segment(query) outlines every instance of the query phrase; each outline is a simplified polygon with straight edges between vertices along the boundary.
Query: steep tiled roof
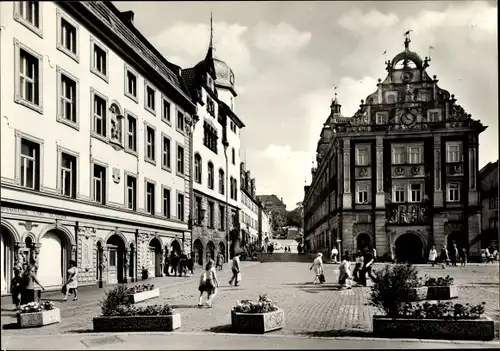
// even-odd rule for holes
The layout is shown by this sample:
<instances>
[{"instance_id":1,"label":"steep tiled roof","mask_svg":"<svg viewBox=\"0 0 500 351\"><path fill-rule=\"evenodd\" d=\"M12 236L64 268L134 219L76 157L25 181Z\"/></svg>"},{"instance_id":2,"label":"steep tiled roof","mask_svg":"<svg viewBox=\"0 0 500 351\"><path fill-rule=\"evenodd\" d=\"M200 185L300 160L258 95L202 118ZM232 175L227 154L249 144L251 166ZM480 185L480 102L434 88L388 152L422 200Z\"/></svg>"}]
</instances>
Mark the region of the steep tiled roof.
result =
<instances>
[{"instance_id":1,"label":"steep tiled roof","mask_svg":"<svg viewBox=\"0 0 500 351\"><path fill-rule=\"evenodd\" d=\"M196 69L194 68L189 68L187 69L183 69L181 72L182 79L183 79L191 93L194 88L196 76Z\"/></svg>"},{"instance_id":2,"label":"steep tiled roof","mask_svg":"<svg viewBox=\"0 0 500 351\"><path fill-rule=\"evenodd\" d=\"M122 39L123 43L129 46L131 50L141 55L142 57L150 66L154 70L168 82L186 98L191 100L189 94L185 88L180 76L179 67L167 61L135 27L129 23L125 24L118 9L109 1L82 1L79 3L95 15L108 27ZM175 68L178 72L173 72Z\"/></svg>"}]
</instances>

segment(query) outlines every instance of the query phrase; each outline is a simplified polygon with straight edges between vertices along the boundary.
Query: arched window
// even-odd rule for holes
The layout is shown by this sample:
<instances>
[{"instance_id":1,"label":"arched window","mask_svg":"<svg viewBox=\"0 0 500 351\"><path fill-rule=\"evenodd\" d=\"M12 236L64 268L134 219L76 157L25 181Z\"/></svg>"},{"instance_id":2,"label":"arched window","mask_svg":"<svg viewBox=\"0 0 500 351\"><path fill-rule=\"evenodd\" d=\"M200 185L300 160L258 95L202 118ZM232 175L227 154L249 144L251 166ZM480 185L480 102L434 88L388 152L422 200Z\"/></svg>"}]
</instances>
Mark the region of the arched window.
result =
<instances>
[{"instance_id":1,"label":"arched window","mask_svg":"<svg viewBox=\"0 0 500 351\"><path fill-rule=\"evenodd\" d=\"M194 172L195 180L196 182L201 184L202 180L202 162L201 157L199 154L195 154L194 159Z\"/></svg>"},{"instance_id":2,"label":"arched window","mask_svg":"<svg viewBox=\"0 0 500 351\"><path fill-rule=\"evenodd\" d=\"M220 194L225 194L225 188L224 171L221 169L219 169L219 190Z\"/></svg>"},{"instance_id":3,"label":"arched window","mask_svg":"<svg viewBox=\"0 0 500 351\"><path fill-rule=\"evenodd\" d=\"M230 180L230 199L233 199L234 195L234 187L233 178L231 175Z\"/></svg>"},{"instance_id":4,"label":"arched window","mask_svg":"<svg viewBox=\"0 0 500 351\"><path fill-rule=\"evenodd\" d=\"M212 163L210 161L208 164L208 185L209 189L214 189L214 167Z\"/></svg>"}]
</instances>

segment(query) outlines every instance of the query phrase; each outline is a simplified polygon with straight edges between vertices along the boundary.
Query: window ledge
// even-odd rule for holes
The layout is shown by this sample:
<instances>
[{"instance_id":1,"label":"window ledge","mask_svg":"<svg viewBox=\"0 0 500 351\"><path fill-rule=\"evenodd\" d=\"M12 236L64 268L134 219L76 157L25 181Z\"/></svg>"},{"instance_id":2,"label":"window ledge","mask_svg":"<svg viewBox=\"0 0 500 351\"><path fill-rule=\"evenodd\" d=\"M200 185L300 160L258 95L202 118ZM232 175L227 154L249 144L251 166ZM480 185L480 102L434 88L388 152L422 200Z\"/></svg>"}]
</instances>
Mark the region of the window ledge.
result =
<instances>
[{"instance_id":1,"label":"window ledge","mask_svg":"<svg viewBox=\"0 0 500 351\"><path fill-rule=\"evenodd\" d=\"M171 127L172 126L172 122L169 120L163 117L161 117L162 122L163 122Z\"/></svg>"},{"instance_id":2,"label":"window ledge","mask_svg":"<svg viewBox=\"0 0 500 351\"><path fill-rule=\"evenodd\" d=\"M125 152L138 158L138 152L126 147L124 149Z\"/></svg>"},{"instance_id":3,"label":"window ledge","mask_svg":"<svg viewBox=\"0 0 500 351\"><path fill-rule=\"evenodd\" d=\"M156 117L156 111L153 109L145 105L144 108L144 109L150 113L155 117Z\"/></svg>"},{"instance_id":4,"label":"window ledge","mask_svg":"<svg viewBox=\"0 0 500 351\"><path fill-rule=\"evenodd\" d=\"M164 165L161 166L162 170L164 170L168 172L171 172L171 167L168 167Z\"/></svg>"},{"instance_id":5,"label":"window ledge","mask_svg":"<svg viewBox=\"0 0 500 351\"><path fill-rule=\"evenodd\" d=\"M91 132L91 137L95 138L107 144L109 143L109 139L105 136L100 135L95 132Z\"/></svg>"},{"instance_id":6,"label":"window ledge","mask_svg":"<svg viewBox=\"0 0 500 351\"><path fill-rule=\"evenodd\" d=\"M74 53L70 50L62 45L61 43L57 42L57 44L56 46L59 51L63 53L69 57L77 63L79 63L79 55Z\"/></svg>"},{"instance_id":7,"label":"window ledge","mask_svg":"<svg viewBox=\"0 0 500 351\"><path fill-rule=\"evenodd\" d=\"M146 157L145 157L144 161L153 165L156 166L156 161L150 158Z\"/></svg>"},{"instance_id":8,"label":"window ledge","mask_svg":"<svg viewBox=\"0 0 500 351\"><path fill-rule=\"evenodd\" d=\"M185 179L186 178L185 174L177 172L176 173L177 176L182 178Z\"/></svg>"},{"instance_id":9,"label":"window ledge","mask_svg":"<svg viewBox=\"0 0 500 351\"><path fill-rule=\"evenodd\" d=\"M96 68L92 67L91 70L91 72L100 78L107 83L109 83L109 77L106 75L97 70Z\"/></svg>"},{"instance_id":10,"label":"window ledge","mask_svg":"<svg viewBox=\"0 0 500 351\"><path fill-rule=\"evenodd\" d=\"M78 131L80 130L78 120L77 122L73 122L67 119L62 116L58 115L56 119L59 123L66 125L71 128L76 129L74 130Z\"/></svg>"},{"instance_id":11,"label":"window ledge","mask_svg":"<svg viewBox=\"0 0 500 351\"><path fill-rule=\"evenodd\" d=\"M126 91L125 91L124 95L133 101L138 104L138 97L133 95L130 93Z\"/></svg>"},{"instance_id":12,"label":"window ledge","mask_svg":"<svg viewBox=\"0 0 500 351\"><path fill-rule=\"evenodd\" d=\"M43 106L42 104L38 105L23 98L18 94L16 94L15 97L15 102L26 107L43 115Z\"/></svg>"},{"instance_id":13,"label":"window ledge","mask_svg":"<svg viewBox=\"0 0 500 351\"><path fill-rule=\"evenodd\" d=\"M14 19L18 22L37 35L41 38L43 39L43 32L42 28L37 27L30 22L21 17L19 13L16 12L14 15Z\"/></svg>"}]
</instances>

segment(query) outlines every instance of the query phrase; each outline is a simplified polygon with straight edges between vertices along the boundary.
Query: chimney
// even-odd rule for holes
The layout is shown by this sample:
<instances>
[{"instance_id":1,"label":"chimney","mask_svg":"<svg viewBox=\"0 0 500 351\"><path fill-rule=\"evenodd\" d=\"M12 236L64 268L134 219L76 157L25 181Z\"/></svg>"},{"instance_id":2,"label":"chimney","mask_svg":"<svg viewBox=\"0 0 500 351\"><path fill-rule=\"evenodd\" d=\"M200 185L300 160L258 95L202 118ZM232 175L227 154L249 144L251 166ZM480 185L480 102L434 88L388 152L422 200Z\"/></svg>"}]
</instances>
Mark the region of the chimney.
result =
<instances>
[{"instance_id":1,"label":"chimney","mask_svg":"<svg viewBox=\"0 0 500 351\"><path fill-rule=\"evenodd\" d=\"M283 198L281 196L281 199L280 199L283 204Z\"/></svg>"},{"instance_id":2,"label":"chimney","mask_svg":"<svg viewBox=\"0 0 500 351\"><path fill-rule=\"evenodd\" d=\"M134 20L134 12L130 10L129 11L125 11L121 13L124 18L129 22L133 24Z\"/></svg>"}]
</instances>

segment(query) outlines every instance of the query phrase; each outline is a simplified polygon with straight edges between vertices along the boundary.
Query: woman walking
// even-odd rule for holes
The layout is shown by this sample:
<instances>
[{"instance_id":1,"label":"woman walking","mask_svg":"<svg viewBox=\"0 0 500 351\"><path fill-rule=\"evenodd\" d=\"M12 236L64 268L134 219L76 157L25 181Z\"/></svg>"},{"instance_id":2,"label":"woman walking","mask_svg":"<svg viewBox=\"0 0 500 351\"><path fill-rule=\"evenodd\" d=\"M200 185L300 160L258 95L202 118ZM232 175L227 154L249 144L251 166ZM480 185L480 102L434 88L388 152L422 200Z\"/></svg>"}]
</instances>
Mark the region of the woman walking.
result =
<instances>
[{"instance_id":1,"label":"woman walking","mask_svg":"<svg viewBox=\"0 0 500 351\"><path fill-rule=\"evenodd\" d=\"M429 252L429 260L432 266L433 267L434 267L436 259L437 259L437 252L434 246L432 246L431 250Z\"/></svg>"},{"instance_id":2,"label":"woman walking","mask_svg":"<svg viewBox=\"0 0 500 351\"><path fill-rule=\"evenodd\" d=\"M450 260L449 259L448 251L446 247L447 246L443 246L441 250L440 259L442 268L445 269L445 266L448 265Z\"/></svg>"},{"instance_id":3,"label":"woman walking","mask_svg":"<svg viewBox=\"0 0 500 351\"><path fill-rule=\"evenodd\" d=\"M70 268L68 270L68 278L65 284L64 285L63 290L65 294L63 301L67 301L68 297L70 293L74 294L73 302L78 300L77 291L78 285L77 281L78 277L78 269L76 266L76 262L72 259L69 264L70 264Z\"/></svg>"},{"instance_id":4,"label":"woman walking","mask_svg":"<svg viewBox=\"0 0 500 351\"><path fill-rule=\"evenodd\" d=\"M355 262L355 267L353 273L353 280L357 282L361 281L360 280L360 273L363 267L364 263L364 258L359 250L358 252L357 250Z\"/></svg>"},{"instance_id":5,"label":"woman walking","mask_svg":"<svg viewBox=\"0 0 500 351\"><path fill-rule=\"evenodd\" d=\"M462 267L465 267L467 263L467 253L465 248L461 248L459 251L459 255Z\"/></svg>"},{"instance_id":6,"label":"woman walking","mask_svg":"<svg viewBox=\"0 0 500 351\"><path fill-rule=\"evenodd\" d=\"M349 255L344 255L343 259L339 267L339 284L343 287L348 288L346 289L351 289L351 281L352 277L350 269L350 264L351 266Z\"/></svg>"},{"instance_id":7,"label":"woman walking","mask_svg":"<svg viewBox=\"0 0 500 351\"><path fill-rule=\"evenodd\" d=\"M31 265L27 265L23 276L24 280L24 285L25 283L24 289L21 295L21 304L23 305L31 302L35 302L35 283L39 285L43 291L45 288L41 284L38 279L35 271L35 267Z\"/></svg>"},{"instance_id":8,"label":"woman walking","mask_svg":"<svg viewBox=\"0 0 500 351\"><path fill-rule=\"evenodd\" d=\"M210 260L207 264L204 271L201 276L199 288L200 294L198 305L199 307L203 306L202 300L204 291L207 293L207 302L206 300L207 307L212 308L212 301L216 294L217 290L219 286L218 279L217 279L215 266L213 260Z\"/></svg>"},{"instance_id":9,"label":"woman walking","mask_svg":"<svg viewBox=\"0 0 500 351\"><path fill-rule=\"evenodd\" d=\"M323 275L324 270L322 258L323 254L321 253L317 253L317 257L315 258L311 267L310 266L310 270L313 270L314 274L314 277L313 284L322 283L320 276Z\"/></svg>"}]
</instances>

